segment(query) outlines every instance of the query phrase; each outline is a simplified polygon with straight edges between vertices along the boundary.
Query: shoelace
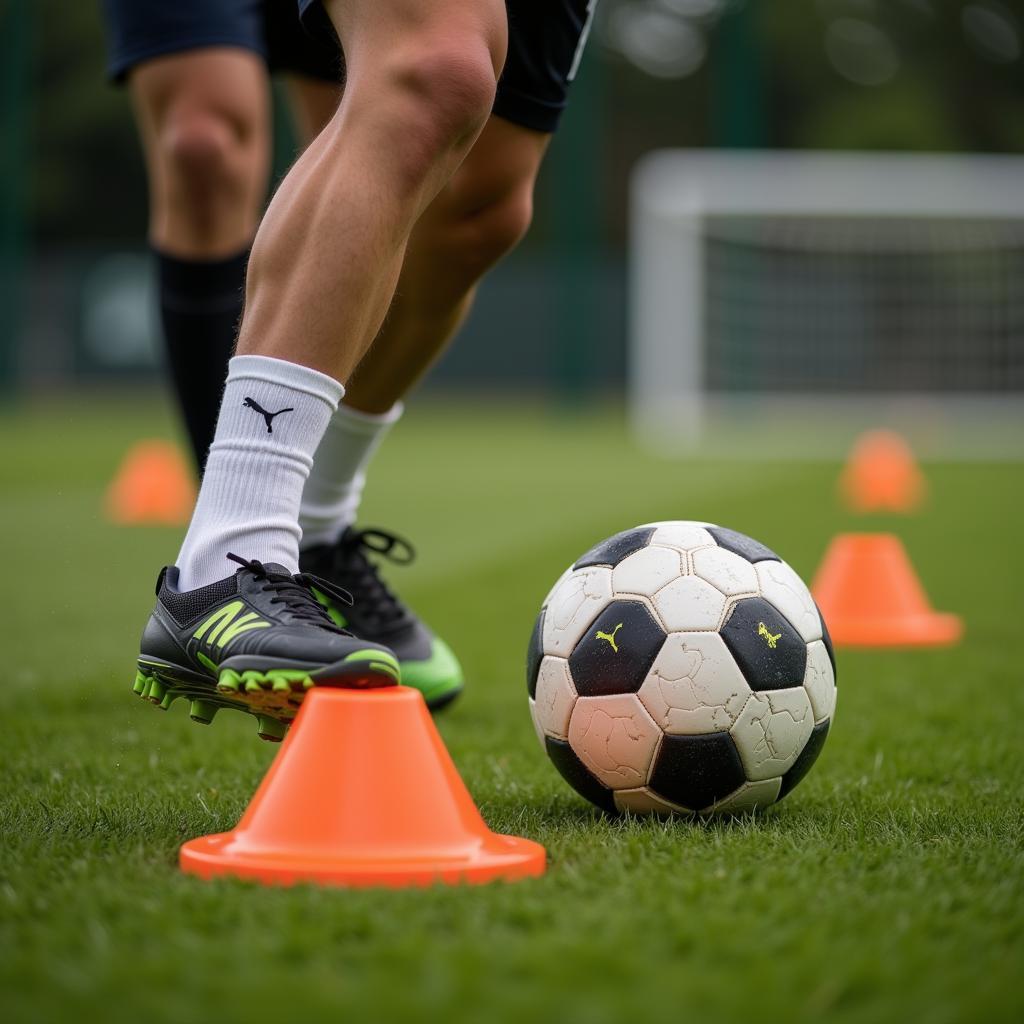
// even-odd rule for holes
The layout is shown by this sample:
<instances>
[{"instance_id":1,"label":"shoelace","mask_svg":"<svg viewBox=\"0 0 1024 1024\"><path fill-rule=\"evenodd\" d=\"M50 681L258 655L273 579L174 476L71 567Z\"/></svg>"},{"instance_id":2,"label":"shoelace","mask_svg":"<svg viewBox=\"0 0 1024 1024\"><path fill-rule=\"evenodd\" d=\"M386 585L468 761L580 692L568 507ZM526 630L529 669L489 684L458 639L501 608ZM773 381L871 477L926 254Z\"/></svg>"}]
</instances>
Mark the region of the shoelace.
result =
<instances>
[{"instance_id":1,"label":"shoelace","mask_svg":"<svg viewBox=\"0 0 1024 1024\"><path fill-rule=\"evenodd\" d=\"M381 556L395 564L409 564L415 559L415 550L407 540L385 530L371 528L360 530L351 529L343 534L336 547L333 570L358 598L358 610L363 617L384 625L405 619L408 615L406 608L390 590L379 575L376 565L367 557L366 552Z\"/></svg>"},{"instance_id":2,"label":"shoelace","mask_svg":"<svg viewBox=\"0 0 1024 1024\"><path fill-rule=\"evenodd\" d=\"M269 603L283 603L295 618L312 622L320 626L345 635L352 635L335 624L313 593L314 588L342 604L351 606L353 602L351 594L346 590L310 573L303 572L292 575L270 571L258 560L248 560L229 552L226 557L246 569L263 582L262 590L273 594Z\"/></svg>"}]
</instances>

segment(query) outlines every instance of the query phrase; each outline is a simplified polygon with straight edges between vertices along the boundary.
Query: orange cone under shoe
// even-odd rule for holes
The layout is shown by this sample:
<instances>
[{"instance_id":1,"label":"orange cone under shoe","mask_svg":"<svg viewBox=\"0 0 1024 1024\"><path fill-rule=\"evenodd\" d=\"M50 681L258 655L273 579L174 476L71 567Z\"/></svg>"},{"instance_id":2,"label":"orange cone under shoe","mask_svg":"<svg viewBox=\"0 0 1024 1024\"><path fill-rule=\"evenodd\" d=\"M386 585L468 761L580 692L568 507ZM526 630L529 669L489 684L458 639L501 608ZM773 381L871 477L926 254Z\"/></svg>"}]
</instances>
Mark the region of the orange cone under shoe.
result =
<instances>
[{"instance_id":1,"label":"orange cone under shoe","mask_svg":"<svg viewBox=\"0 0 1024 1024\"><path fill-rule=\"evenodd\" d=\"M126 525L182 525L188 522L194 505L196 494L194 478L176 445L163 440L146 440L133 445L124 458L106 494L106 512L111 521Z\"/></svg>"},{"instance_id":2,"label":"orange cone under shoe","mask_svg":"<svg viewBox=\"0 0 1024 1024\"><path fill-rule=\"evenodd\" d=\"M529 840L492 833L485 824L443 744L419 692L403 686L363 691L322 687L309 691L286 739L237 827L231 832L194 839L181 847L181 869L205 878L228 875L279 885L307 881L334 885L403 887L437 883L481 882L541 875L545 869L545 848Z\"/></svg>"},{"instance_id":3,"label":"orange cone under shoe","mask_svg":"<svg viewBox=\"0 0 1024 1024\"><path fill-rule=\"evenodd\" d=\"M833 539L812 584L812 591L836 646L888 647L893 646L938 646L952 644L961 639L963 628L959 616L933 611L900 539L890 534L841 534Z\"/></svg>"},{"instance_id":4,"label":"orange cone under shoe","mask_svg":"<svg viewBox=\"0 0 1024 1024\"><path fill-rule=\"evenodd\" d=\"M840 480L840 491L847 505L853 510L859 512L883 511L904 513L913 511L920 506L926 494L926 482L906 441L897 433L886 430L875 430L862 435L853 448Z\"/></svg>"}]
</instances>

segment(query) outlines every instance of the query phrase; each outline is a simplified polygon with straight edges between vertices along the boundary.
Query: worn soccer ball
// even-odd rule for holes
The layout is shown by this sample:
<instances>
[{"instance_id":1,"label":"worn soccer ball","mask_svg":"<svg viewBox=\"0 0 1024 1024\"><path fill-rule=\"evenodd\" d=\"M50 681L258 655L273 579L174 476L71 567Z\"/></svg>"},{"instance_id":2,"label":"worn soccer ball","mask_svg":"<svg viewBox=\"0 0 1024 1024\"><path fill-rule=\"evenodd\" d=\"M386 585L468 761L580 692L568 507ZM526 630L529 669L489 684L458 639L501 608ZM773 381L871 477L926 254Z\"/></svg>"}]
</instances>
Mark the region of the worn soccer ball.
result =
<instances>
[{"instance_id":1,"label":"worn soccer ball","mask_svg":"<svg viewBox=\"0 0 1024 1024\"><path fill-rule=\"evenodd\" d=\"M700 522L677 521L648 524L616 535L590 549L561 576L546 599L531 636L528 654L529 706L537 734L558 771L577 792L608 812L657 813L740 813L777 802L789 793L816 761L829 731L836 703L835 664L831 641L817 606L799 576L769 548L736 531Z\"/></svg>"}]
</instances>

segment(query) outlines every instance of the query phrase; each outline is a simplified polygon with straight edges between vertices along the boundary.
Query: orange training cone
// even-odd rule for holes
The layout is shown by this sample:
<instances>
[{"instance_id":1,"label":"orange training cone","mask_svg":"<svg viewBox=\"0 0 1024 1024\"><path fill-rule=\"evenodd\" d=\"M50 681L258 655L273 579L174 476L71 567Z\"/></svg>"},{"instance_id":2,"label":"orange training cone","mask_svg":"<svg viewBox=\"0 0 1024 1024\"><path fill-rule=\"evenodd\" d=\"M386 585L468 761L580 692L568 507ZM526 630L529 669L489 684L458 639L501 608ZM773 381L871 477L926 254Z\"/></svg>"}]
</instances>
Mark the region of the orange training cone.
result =
<instances>
[{"instance_id":1,"label":"orange training cone","mask_svg":"<svg viewBox=\"0 0 1024 1024\"><path fill-rule=\"evenodd\" d=\"M106 509L108 517L120 525L181 525L187 523L194 505L196 490L193 476L177 447L170 442L159 440L145 440L137 443L127 452L106 494Z\"/></svg>"},{"instance_id":2,"label":"orange training cone","mask_svg":"<svg viewBox=\"0 0 1024 1024\"><path fill-rule=\"evenodd\" d=\"M310 690L283 745L237 827L230 832L193 839L180 849L181 869L205 878L226 874L278 885L305 881L352 886L404 886L511 879L544 873L546 857L544 847L528 840L490 832L456 770L418 691L405 687L358 690L321 687Z\"/></svg>"},{"instance_id":3,"label":"orange training cone","mask_svg":"<svg viewBox=\"0 0 1024 1024\"><path fill-rule=\"evenodd\" d=\"M840 491L848 507L859 512L885 511L906 513L915 510L925 498L926 483L907 442L897 433L886 430L874 430L862 435L853 448L840 480Z\"/></svg>"},{"instance_id":4,"label":"orange training cone","mask_svg":"<svg viewBox=\"0 0 1024 1024\"><path fill-rule=\"evenodd\" d=\"M813 582L812 590L835 645L875 647L898 646L937 646L951 644L959 640L964 630L959 616L933 611L900 539L890 534L840 534L832 540Z\"/></svg>"}]
</instances>

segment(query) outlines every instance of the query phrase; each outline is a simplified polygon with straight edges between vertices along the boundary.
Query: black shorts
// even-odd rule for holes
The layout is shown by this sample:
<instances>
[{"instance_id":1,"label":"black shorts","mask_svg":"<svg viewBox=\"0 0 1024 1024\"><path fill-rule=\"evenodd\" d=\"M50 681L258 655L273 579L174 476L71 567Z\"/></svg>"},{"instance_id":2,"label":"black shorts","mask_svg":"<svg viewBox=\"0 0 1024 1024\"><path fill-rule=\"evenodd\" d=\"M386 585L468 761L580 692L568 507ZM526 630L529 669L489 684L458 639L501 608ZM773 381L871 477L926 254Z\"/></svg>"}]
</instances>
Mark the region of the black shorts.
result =
<instances>
[{"instance_id":1,"label":"black shorts","mask_svg":"<svg viewBox=\"0 0 1024 1024\"><path fill-rule=\"evenodd\" d=\"M109 47L108 72L117 81L123 81L135 66L158 57L214 46L238 47L254 52L263 58L271 71L292 72L327 81L339 81L343 74L338 48L327 39L313 37L304 30L297 17L295 0L103 0Z\"/></svg>"},{"instance_id":2,"label":"black shorts","mask_svg":"<svg viewBox=\"0 0 1024 1024\"><path fill-rule=\"evenodd\" d=\"M343 60L328 19L318 0L297 0L306 28L297 15L296 0L103 0L110 44L109 73L120 82L139 63L158 57L211 46L241 47L261 55L271 71L288 71L330 81L343 79ZM506 0L509 20L509 47L504 71L499 84L493 112L508 120L543 133L553 131L565 106L569 84L575 74L597 0Z\"/></svg>"}]
</instances>

